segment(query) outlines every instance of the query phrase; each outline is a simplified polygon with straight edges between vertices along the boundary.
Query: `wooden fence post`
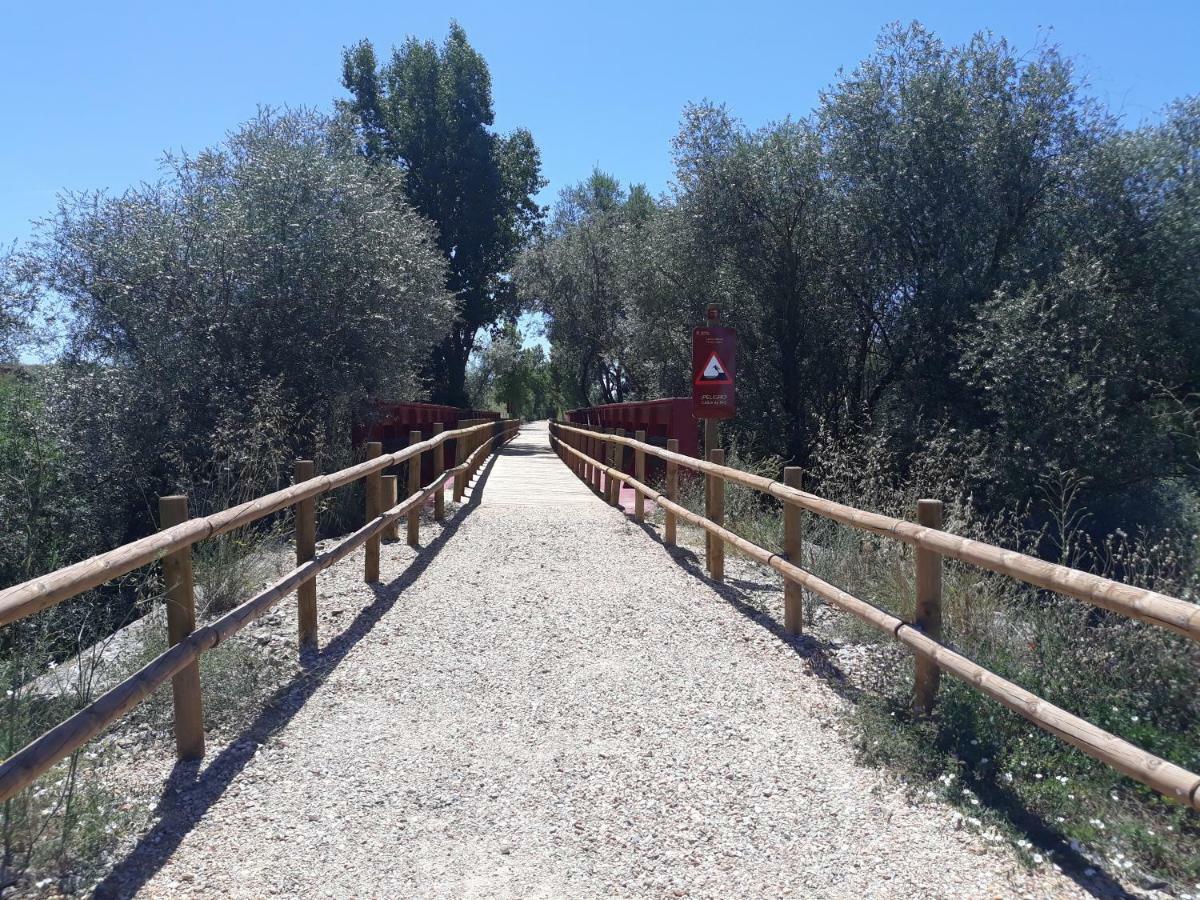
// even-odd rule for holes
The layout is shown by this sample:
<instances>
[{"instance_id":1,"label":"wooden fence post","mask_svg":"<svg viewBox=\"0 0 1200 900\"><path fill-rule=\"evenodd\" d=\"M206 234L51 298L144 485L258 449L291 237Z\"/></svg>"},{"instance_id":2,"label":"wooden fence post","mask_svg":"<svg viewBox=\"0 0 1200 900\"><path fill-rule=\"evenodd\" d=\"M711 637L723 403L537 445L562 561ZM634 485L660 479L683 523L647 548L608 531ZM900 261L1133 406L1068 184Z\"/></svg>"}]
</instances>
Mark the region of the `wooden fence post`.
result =
<instances>
[{"instance_id":1,"label":"wooden fence post","mask_svg":"<svg viewBox=\"0 0 1200 900\"><path fill-rule=\"evenodd\" d=\"M704 420L704 443L702 451L702 458L712 461L711 452L719 446L719 420L709 418ZM704 482L705 488L705 501L704 505L705 517L711 520L713 512L712 505L712 496L714 489L712 476L705 476ZM714 553L713 545L714 539L712 535L705 531L706 567L711 574L711 563Z\"/></svg>"},{"instance_id":2,"label":"wooden fence post","mask_svg":"<svg viewBox=\"0 0 1200 900\"><path fill-rule=\"evenodd\" d=\"M407 497L411 497L419 493L421 489L421 474L422 454L419 453L408 459L408 474ZM409 546L414 547L419 546L420 509L419 504L408 513L407 522L407 541ZM409 437L409 447L418 444L423 440L421 431L412 430Z\"/></svg>"},{"instance_id":3,"label":"wooden fence post","mask_svg":"<svg viewBox=\"0 0 1200 900\"><path fill-rule=\"evenodd\" d=\"M713 475L712 480L712 488L711 492L712 502L711 521L719 525L724 525L725 483L723 476ZM715 535L711 535L711 562L709 568L711 578L721 583L724 579L724 554L725 548L724 541ZM710 461L719 465L724 465L725 459L725 451L720 448L714 448L709 455Z\"/></svg>"},{"instance_id":4,"label":"wooden fence post","mask_svg":"<svg viewBox=\"0 0 1200 900\"><path fill-rule=\"evenodd\" d=\"M916 597L914 627L933 639L940 640L942 627L942 556L938 552L915 548L916 572ZM914 692L914 709L923 714L929 714L934 706L940 678L940 669L933 661L915 655ZM943 523L943 505L941 501L930 499L920 499L917 505L917 521L919 525L940 530Z\"/></svg>"},{"instance_id":5,"label":"wooden fence post","mask_svg":"<svg viewBox=\"0 0 1200 900\"><path fill-rule=\"evenodd\" d=\"M381 480L381 490L382 494L381 511L392 508L399 502L398 487L398 475L382 475ZM398 541L398 524L394 522L385 528L381 534L382 539L388 541Z\"/></svg>"},{"instance_id":6,"label":"wooden fence post","mask_svg":"<svg viewBox=\"0 0 1200 900\"><path fill-rule=\"evenodd\" d=\"M603 470L608 464L608 444L602 435L607 431L598 427L593 442L595 451L593 455L599 464L594 467L593 475L595 482L594 489L596 494L607 501L607 497L605 481L607 477Z\"/></svg>"},{"instance_id":7,"label":"wooden fence post","mask_svg":"<svg viewBox=\"0 0 1200 900\"><path fill-rule=\"evenodd\" d=\"M365 483L365 515L368 522L377 517L381 511L381 473L376 471L366 476ZM364 579L368 584L379 581L380 547L380 537L377 533L365 543L365 558ZM378 442L369 442L366 446L366 459L376 459L382 454L382 445Z\"/></svg>"},{"instance_id":8,"label":"wooden fence post","mask_svg":"<svg viewBox=\"0 0 1200 900\"><path fill-rule=\"evenodd\" d=\"M316 575L300 585L297 590L299 644L301 649L317 646L317 633ZM297 567L313 559L315 555L315 498L310 498L296 503L294 514ZM312 460L296 460L294 466L294 483L300 483L315 477L315 466Z\"/></svg>"},{"instance_id":9,"label":"wooden fence post","mask_svg":"<svg viewBox=\"0 0 1200 900\"><path fill-rule=\"evenodd\" d=\"M445 447L443 443L433 449L433 476L436 481L444 473L444 465ZM434 495L434 515L436 520L440 522L444 520L445 514L445 485L440 485ZM433 425L433 436L435 437L443 433L445 424L440 422Z\"/></svg>"},{"instance_id":10,"label":"wooden fence post","mask_svg":"<svg viewBox=\"0 0 1200 900\"><path fill-rule=\"evenodd\" d=\"M595 488L596 494L608 503L608 488L606 480L607 476L604 470L610 464L609 447L606 437L607 429L597 428L596 437L594 443L594 457L599 464L594 468Z\"/></svg>"},{"instance_id":11,"label":"wooden fence post","mask_svg":"<svg viewBox=\"0 0 1200 900\"><path fill-rule=\"evenodd\" d=\"M638 447L635 451L635 479L640 482L645 483L645 452ZM635 520L640 523L645 520L644 497L640 490L635 490ZM637 441L644 443L646 439L646 431L638 430L634 436Z\"/></svg>"},{"instance_id":12,"label":"wooden fence post","mask_svg":"<svg viewBox=\"0 0 1200 900\"><path fill-rule=\"evenodd\" d=\"M198 660L195 660L172 677L175 735L178 759L195 760L204 757L205 739L203 723L203 703ZM190 545L162 557L162 570L166 589L168 638L169 646L175 646L195 630L194 588ZM160 528L166 529L189 520L187 496L175 495L159 498Z\"/></svg>"},{"instance_id":13,"label":"wooden fence post","mask_svg":"<svg viewBox=\"0 0 1200 900\"><path fill-rule=\"evenodd\" d=\"M590 470L590 480L589 485L595 494L601 495L601 477L600 466L605 463L606 457L602 451L602 445L595 432L591 431L589 425L588 454L600 465L591 465Z\"/></svg>"},{"instance_id":14,"label":"wooden fence post","mask_svg":"<svg viewBox=\"0 0 1200 900\"><path fill-rule=\"evenodd\" d=\"M611 468L615 470L621 470L622 466L624 446L611 441L612 457ZM620 508L620 501L621 481L613 477L610 481L610 502L613 507ZM615 436L624 436L624 431L620 429L613 429L611 433Z\"/></svg>"},{"instance_id":15,"label":"wooden fence post","mask_svg":"<svg viewBox=\"0 0 1200 900\"><path fill-rule=\"evenodd\" d=\"M784 501L784 548L787 561L798 567L802 567L802 511L798 505ZM803 632L803 591L800 586L789 579L785 579L785 604L784 625L785 633L795 636ZM801 468L788 466L784 470L784 482L786 486L800 490L802 482Z\"/></svg>"},{"instance_id":16,"label":"wooden fence post","mask_svg":"<svg viewBox=\"0 0 1200 900\"><path fill-rule=\"evenodd\" d=\"M453 501L461 504L465 488L465 472L457 471L454 476ZM455 438L455 467L462 466L466 458L466 438L461 435ZM466 427L464 422L460 421L456 426L456 430Z\"/></svg>"},{"instance_id":17,"label":"wooden fence post","mask_svg":"<svg viewBox=\"0 0 1200 900\"><path fill-rule=\"evenodd\" d=\"M678 504L678 464L670 460L666 466L666 489L667 499ZM674 512L667 510L665 514L664 527L664 542L669 546L676 546L676 539L677 518ZM677 453L679 444L678 440L672 438L667 441L666 449L670 452Z\"/></svg>"},{"instance_id":18,"label":"wooden fence post","mask_svg":"<svg viewBox=\"0 0 1200 900\"><path fill-rule=\"evenodd\" d=\"M477 429L472 435L470 449L470 462L468 483L474 480L477 474L479 465L479 457L477 452L482 442L481 433ZM475 426L482 424L484 420L482 419L474 420Z\"/></svg>"}]
</instances>

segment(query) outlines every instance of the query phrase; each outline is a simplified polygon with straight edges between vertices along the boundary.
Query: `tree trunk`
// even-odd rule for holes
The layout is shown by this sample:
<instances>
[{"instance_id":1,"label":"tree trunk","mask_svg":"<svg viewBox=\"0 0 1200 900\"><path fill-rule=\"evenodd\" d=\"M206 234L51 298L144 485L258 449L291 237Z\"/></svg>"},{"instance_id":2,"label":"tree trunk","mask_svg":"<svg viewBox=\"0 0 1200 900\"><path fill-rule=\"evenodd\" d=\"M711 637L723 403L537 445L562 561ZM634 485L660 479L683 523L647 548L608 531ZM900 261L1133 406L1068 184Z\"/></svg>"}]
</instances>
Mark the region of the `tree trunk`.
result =
<instances>
[{"instance_id":1,"label":"tree trunk","mask_svg":"<svg viewBox=\"0 0 1200 900\"><path fill-rule=\"evenodd\" d=\"M450 334L433 350L427 372L432 402L462 408L470 407L470 402L466 388L466 367L475 344L476 331L460 321L455 323Z\"/></svg>"}]
</instances>

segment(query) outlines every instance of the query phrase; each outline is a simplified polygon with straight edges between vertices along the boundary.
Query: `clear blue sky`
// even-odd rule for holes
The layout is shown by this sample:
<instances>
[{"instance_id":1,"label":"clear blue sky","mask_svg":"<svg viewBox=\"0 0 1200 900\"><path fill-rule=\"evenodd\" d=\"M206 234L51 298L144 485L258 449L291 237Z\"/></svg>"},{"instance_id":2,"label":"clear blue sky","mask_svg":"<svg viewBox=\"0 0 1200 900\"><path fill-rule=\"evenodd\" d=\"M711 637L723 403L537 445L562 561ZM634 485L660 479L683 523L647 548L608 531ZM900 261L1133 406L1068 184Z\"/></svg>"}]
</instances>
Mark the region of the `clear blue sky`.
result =
<instances>
[{"instance_id":1,"label":"clear blue sky","mask_svg":"<svg viewBox=\"0 0 1200 900\"><path fill-rule=\"evenodd\" d=\"M29 235L29 220L50 212L59 189L106 188L113 191L154 176L164 148L195 150L213 143L262 104L326 106L341 93L340 49L366 35L384 52L410 34L441 40L449 19L456 16L491 66L498 128L526 125L539 143L549 184L544 200L599 165L626 181L643 181L658 192L670 179L669 143L685 101L707 98L725 102L749 125L808 112L839 67L850 67L869 52L882 25L897 18L921 20L948 41L962 41L976 29L989 28L1025 48L1046 34L1079 60L1095 94L1132 124L1152 118L1165 101L1200 89L1200 2L1057 2L972 4L958 0L930 3L822 2L629 3L505 2L200 2L9 2L0 23L0 106L5 122L0 147L0 247Z\"/></svg>"}]
</instances>

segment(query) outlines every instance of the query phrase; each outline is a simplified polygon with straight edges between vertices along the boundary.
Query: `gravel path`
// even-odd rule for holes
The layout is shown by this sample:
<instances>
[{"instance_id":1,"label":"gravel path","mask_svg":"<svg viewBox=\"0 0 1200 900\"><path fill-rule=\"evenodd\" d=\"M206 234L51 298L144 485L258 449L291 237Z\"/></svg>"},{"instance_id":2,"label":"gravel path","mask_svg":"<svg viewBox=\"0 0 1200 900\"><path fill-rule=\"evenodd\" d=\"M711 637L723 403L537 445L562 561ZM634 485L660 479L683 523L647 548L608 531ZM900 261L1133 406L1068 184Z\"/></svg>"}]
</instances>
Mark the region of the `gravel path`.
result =
<instances>
[{"instance_id":1,"label":"gravel path","mask_svg":"<svg viewBox=\"0 0 1200 900\"><path fill-rule=\"evenodd\" d=\"M160 822L101 888L100 894L160 896L448 896L939 897L1084 896L1076 885L1054 871L1027 872L1010 853L956 827L953 811L937 802L915 804L891 776L859 765L836 725L844 701L817 675L801 647L785 643L707 585L688 551L669 552L641 528L594 497L549 454L545 427L530 427L483 473L471 499L443 528L425 523L422 550L384 545L381 586L363 586L360 554L321 578L322 654L308 675L244 740L215 755L195 781L162 801Z\"/></svg>"}]
</instances>

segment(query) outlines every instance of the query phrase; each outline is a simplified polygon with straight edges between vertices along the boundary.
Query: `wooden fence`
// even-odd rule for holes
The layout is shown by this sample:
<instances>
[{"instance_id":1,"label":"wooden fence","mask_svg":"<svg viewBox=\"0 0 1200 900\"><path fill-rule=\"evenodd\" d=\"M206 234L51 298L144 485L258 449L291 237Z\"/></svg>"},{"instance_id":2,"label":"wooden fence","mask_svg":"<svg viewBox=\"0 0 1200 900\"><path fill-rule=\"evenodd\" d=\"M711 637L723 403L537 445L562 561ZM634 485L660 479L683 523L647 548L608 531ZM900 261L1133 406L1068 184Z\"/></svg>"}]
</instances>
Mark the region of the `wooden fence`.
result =
<instances>
[{"instance_id":1,"label":"wooden fence","mask_svg":"<svg viewBox=\"0 0 1200 900\"><path fill-rule=\"evenodd\" d=\"M444 515L444 484L453 476L455 501L461 501L464 490L487 456L515 434L518 422L470 420L452 432L435 425L435 435L426 441L413 431L409 447L384 455L378 442L366 444L367 461L328 475L315 476L311 460L296 461L294 485L204 518L188 519L186 496L160 497L160 532L0 592L0 626L25 618L152 562L161 560L167 597L169 650L0 764L0 803L6 800L129 711L167 680L172 678L177 752L181 759L196 759L205 754L199 657L266 612L291 593L298 592L298 630L301 647L315 645L317 637L316 575L366 545L364 581L378 581L381 537L402 518L408 517L407 542L417 544L420 507L433 494L437 519ZM227 533L289 508L294 508L297 567L238 607L196 629L190 546L204 539ZM319 555L315 555L315 498L361 479L366 481L366 524ZM385 502L383 469L410 461L407 498L396 504L394 476ZM434 451L434 477L428 485L420 486L421 454ZM456 444L456 466L444 470L440 447L452 439Z\"/></svg>"},{"instance_id":2,"label":"wooden fence","mask_svg":"<svg viewBox=\"0 0 1200 900\"><path fill-rule=\"evenodd\" d=\"M919 501L916 524L834 502L800 490L800 469L788 467L783 483L725 466L723 450L713 448L706 462L646 443L640 432L631 439L621 432L551 423L551 438L555 451L575 473L614 506L619 504L619 484L627 484L635 490L635 518L643 520L646 497L664 509L663 542L674 545L678 518L705 530L707 539L706 564L713 579L722 581L725 543L783 576L785 583L785 630L793 635L801 632L801 589L805 589L895 638L915 656L914 705L927 713L935 701L940 671L954 676L1082 751L1178 802L1200 809L1200 776L1157 757L1031 693L953 651L940 641L942 559L948 557L1200 640L1200 605L941 531L942 504L934 500ZM916 549L916 612L912 624L907 622L820 579L800 566L802 545L801 514L803 510L864 531L910 544ZM769 494L784 503L785 546L783 555L767 551L723 527L724 483L731 482ZM705 476L705 516L694 513L678 503L678 472L680 466ZM643 482L647 454L666 462L665 490L658 491ZM635 453L634 476L624 474L616 462L626 447Z\"/></svg>"}]
</instances>

